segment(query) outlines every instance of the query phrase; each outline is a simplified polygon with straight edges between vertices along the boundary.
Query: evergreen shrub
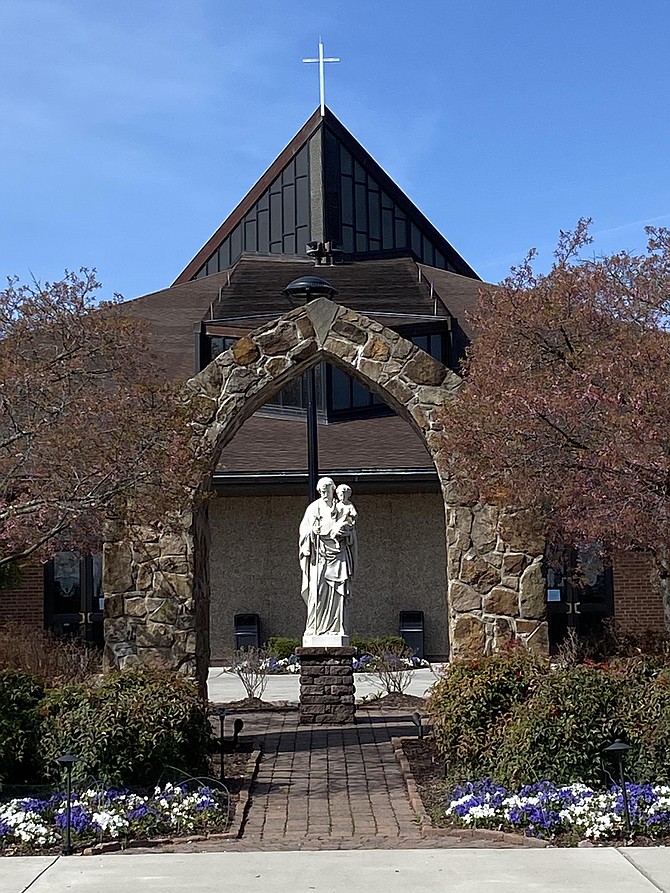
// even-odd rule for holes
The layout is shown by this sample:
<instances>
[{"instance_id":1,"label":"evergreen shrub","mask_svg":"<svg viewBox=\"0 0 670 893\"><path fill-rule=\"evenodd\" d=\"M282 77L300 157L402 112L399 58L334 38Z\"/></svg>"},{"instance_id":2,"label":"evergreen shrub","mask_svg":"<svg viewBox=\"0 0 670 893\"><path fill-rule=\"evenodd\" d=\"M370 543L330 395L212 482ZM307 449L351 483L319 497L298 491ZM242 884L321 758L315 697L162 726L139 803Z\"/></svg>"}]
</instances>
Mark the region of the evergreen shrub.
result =
<instances>
[{"instance_id":1,"label":"evergreen shrub","mask_svg":"<svg viewBox=\"0 0 670 893\"><path fill-rule=\"evenodd\" d=\"M658 660L643 657L600 664L589 663L551 668L548 663L519 651L453 664L433 689L427 705L433 723L435 747L448 765L450 782L471 781L487 777L513 789L547 780L558 784L583 783L597 787L618 782L617 766L601 762L602 749L620 737L632 746L625 760L626 780L638 783L670 783L670 669L659 666Z\"/></svg>"},{"instance_id":2,"label":"evergreen shrub","mask_svg":"<svg viewBox=\"0 0 670 893\"><path fill-rule=\"evenodd\" d=\"M273 656L281 660L289 658L295 653L296 648L300 647L301 643L299 639L281 636L270 637L267 643L267 651Z\"/></svg>"},{"instance_id":3,"label":"evergreen shrub","mask_svg":"<svg viewBox=\"0 0 670 893\"><path fill-rule=\"evenodd\" d=\"M519 648L469 661L461 661L452 663L432 689L426 705L431 720L436 748L447 765L449 780L456 782L485 777L492 772L504 728L514 707L527 701L533 689L538 686L548 671L548 663Z\"/></svg>"},{"instance_id":4,"label":"evergreen shrub","mask_svg":"<svg viewBox=\"0 0 670 893\"><path fill-rule=\"evenodd\" d=\"M214 748L213 732L205 709L194 683L169 672L132 670L110 673L96 680L65 686L47 691L41 706L42 719L40 744L46 775L53 780L59 776L59 768L55 759L67 749L78 757L73 776L79 779L90 777L109 785L146 786L169 780L180 780L186 775L200 775L208 772L210 755Z\"/></svg>"}]
</instances>

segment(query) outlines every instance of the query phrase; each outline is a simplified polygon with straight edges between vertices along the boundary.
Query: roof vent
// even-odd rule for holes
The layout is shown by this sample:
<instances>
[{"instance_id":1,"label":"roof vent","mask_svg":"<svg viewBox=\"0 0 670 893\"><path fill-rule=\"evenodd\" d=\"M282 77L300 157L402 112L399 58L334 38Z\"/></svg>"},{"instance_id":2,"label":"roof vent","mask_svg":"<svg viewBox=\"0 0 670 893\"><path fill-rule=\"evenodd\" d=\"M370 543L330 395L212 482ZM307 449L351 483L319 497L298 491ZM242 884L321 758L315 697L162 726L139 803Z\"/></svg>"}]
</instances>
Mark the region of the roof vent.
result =
<instances>
[{"instance_id":1,"label":"roof vent","mask_svg":"<svg viewBox=\"0 0 670 893\"><path fill-rule=\"evenodd\" d=\"M302 299L306 302L314 298L322 296L331 298L339 292L326 280L316 276L302 276L288 284L282 292L289 297Z\"/></svg>"}]
</instances>

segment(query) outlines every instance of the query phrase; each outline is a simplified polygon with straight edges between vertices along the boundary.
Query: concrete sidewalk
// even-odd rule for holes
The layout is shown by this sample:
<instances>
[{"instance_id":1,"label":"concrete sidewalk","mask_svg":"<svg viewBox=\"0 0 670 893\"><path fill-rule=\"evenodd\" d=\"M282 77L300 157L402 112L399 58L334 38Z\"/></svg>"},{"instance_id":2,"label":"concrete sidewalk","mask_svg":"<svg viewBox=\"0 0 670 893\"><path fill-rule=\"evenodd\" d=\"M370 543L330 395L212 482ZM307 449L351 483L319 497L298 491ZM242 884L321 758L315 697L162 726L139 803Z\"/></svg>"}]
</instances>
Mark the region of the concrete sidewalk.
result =
<instances>
[{"instance_id":1,"label":"concrete sidewalk","mask_svg":"<svg viewBox=\"0 0 670 893\"><path fill-rule=\"evenodd\" d=\"M246 696L242 683L235 674L220 667L212 667L209 672L208 687L210 701L220 703L239 700ZM267 701L286 701L297 704L299 699L299 674L279 674L268 676L266 689L262 698ZM416 670L406 693L421 697L425 696L429 688L436 682L439 665L435 665L435 672L427 668ZM380 691L378 679L374 674L356 673L354 677L357 699L368 696Z\"/></svg>"},{"instance_id":2,"label":"concrete sidewalk","mask_svg":"<svg viewBox=\"0 0 670 893\"><path fill-rule=\"evenodd\" d=\"M300 893L350 893L359 889L371 893L406 893L409 889L426 893L498 893L502 891L547 893L670 893L670 849L597 848L589 849L455 850L386 850L331 852L286 852L167 854L124 854L93 857L21 857L0 859L0 891L9 893L61 893L89 893L134 893L139 889L144 893L204 893L234 890L238 893L264 893L269 891Z\"/></svg>"}]
</instances>

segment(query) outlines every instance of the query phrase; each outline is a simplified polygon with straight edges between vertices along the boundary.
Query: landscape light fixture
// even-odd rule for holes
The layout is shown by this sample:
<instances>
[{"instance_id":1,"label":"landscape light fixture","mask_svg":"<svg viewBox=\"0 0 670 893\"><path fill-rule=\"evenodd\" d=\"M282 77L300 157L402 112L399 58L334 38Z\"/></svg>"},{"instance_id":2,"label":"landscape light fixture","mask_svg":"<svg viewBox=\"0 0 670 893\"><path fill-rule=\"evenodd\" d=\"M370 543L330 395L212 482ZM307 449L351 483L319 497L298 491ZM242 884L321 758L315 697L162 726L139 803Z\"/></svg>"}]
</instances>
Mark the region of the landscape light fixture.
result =
<instances>
[{"instance_id":1,"label":"landscape light fixture","mask_svg":"<svg viewBox=\"0 0 670 893\"><path fill-rule=\"evenodd\" d=\"M220 779L222 782L225 778L224 763L224 729L225 717L228 713L226 706L220 706L215 708L211 711L211 715L218 717L220 726L220 734L219 738L220 746Z\"/></svg>"},{"instance_id":2,"label":"landscape light fixture","mask_svg":"<svg viewBox=\"0 0 670 893\"><path fill-rule=\"evenodd\" d=\"M237 747L239 743L239 735L244 727L244 722L241 718L237 718L234 722L233 731L233 746Z\"/></svg>"},{"instance_id":3,"label":"landscape light fixture","mask_svg":"<svg viewBox=\"0 0 670 893\"><path fill-rule=\"evenodd\" d=\"M625 756L632 747L620 738L616 738L614 742L603 749L602 753L617 761L618 765L623 802L626 832L630 835L631 831L631 824L628 798L624 773L624 760Z\"/></svg>"},{"instance_id":4,"label":"landscape light fixture","mask_svg":"<svg viewBox=\"0 0 670 893\"><path fill-rule=\"evenodd\" d=\"M67 752L57 758L57 762L66 769L66 795L67 799L66 806L66 841L62 851L64 855L71 855L73 851L71 844L71 784L72 768L78 758L71 753Z\"/></svg>"},{"instance_id":5,"label":"landscape light fixture","mask_svg":"<svg viewBox=\"0 0 670 893\"><path fill-rule=\"evenodd\" d=\"M417 728L418 739L423 739L424 733L422 722L422 718L419 712L414 712L411 717L412 721Z\"/></svg>"}]
</instances>

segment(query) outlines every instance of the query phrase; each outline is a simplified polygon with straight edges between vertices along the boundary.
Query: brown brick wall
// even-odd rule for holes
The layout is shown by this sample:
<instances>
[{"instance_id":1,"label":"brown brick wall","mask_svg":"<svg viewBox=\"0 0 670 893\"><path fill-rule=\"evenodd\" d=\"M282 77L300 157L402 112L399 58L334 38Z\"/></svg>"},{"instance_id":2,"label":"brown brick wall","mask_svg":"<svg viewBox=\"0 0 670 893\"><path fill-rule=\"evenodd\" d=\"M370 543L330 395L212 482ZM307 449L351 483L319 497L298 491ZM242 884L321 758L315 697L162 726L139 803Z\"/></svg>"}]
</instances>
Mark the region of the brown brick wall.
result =
<instances>
[{"instance_id":1,"label":"brown brick wall","mask_svg":"<svg viewBox=\"0 0 670 893\"><path fill-rule=\"evenodd\" d=\"M614 555L613 564L614 598L615 602L615 620L623 632L638 633L649 631L659 632L665 629L664 609L661 595L652 584L651 577L652 566L651 559L647 554L638 552L625 552Z\"/></svg>"},{"instance_id":2,"label":"brown brick wall","mask_svg":"<svg viewBox=\"0 0 670 893\"><path fill-rule=\"evenodd\" d=\"M28 628L44 629L44 570L41 562L31 562L22 569L21 581L15 589L0 592L0 624L19 624Z\"/></svg>"}]
</instances>

